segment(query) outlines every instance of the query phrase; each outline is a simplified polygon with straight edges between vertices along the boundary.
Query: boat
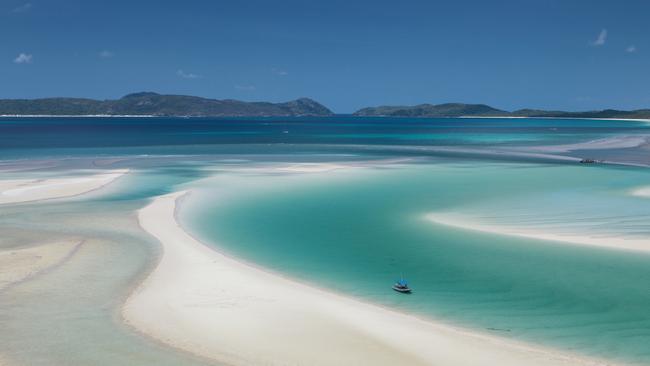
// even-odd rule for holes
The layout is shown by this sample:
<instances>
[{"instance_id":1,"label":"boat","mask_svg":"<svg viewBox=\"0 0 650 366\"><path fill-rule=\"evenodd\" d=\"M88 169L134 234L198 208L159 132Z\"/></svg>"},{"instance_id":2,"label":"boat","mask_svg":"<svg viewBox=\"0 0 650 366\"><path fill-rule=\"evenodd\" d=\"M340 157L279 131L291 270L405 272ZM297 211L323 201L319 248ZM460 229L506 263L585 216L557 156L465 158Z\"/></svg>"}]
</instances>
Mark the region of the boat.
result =
<instances>
[{"instance_id":1,"label":"boat","mask_svg":"<svg viewBox=\"0 0 650 366\"><path fill-rule=\"evenodd\" d=\"M584 164L591 164L601 163L605 162L602 160L598 160L586 158L579 161L581 162L579 163Z\"/></svg>"},{"instance_id":2,"label":"boat","mask_svg":"<svg viewBox=\"0 0 650 366\"><path fill-rule=\"evenodd\" d=\"M411 289L408 285L408 282L402 278L400 278L392 287L392 289L398 292L403 293L411 293Z\"/></svg>"}]
</instances>

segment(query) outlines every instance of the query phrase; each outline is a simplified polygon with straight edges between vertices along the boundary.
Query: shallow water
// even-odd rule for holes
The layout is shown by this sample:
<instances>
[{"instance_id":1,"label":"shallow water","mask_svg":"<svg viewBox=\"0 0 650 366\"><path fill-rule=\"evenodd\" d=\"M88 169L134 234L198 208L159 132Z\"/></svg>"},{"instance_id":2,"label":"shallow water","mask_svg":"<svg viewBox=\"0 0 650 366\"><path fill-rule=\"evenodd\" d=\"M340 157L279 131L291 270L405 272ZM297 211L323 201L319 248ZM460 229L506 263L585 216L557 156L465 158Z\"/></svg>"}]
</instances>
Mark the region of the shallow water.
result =
<instances>
[{"instance_id":1,"label":"shallow water","mask_svg":"<svg viewBox=\"0 0 650 366\"><path fill-rule=\"evenodd\" d=\"M159 177L141 171L121 181L112 193L97 192L84 197L35 204L4 206L0 212L0 230L3 234L0 250L45 244L55 241L84 241L80 248L69 260L29 280L0 291L0 354L12 364L28 365L204 365L209 363L167 348L141 336L122 322L119 309L129 293L153 265L158 252L158 244L141 231L133 211L147 203L143 198L170 188L181 179L177 177ZM144 184L149 184L149 190L139 191Z\"/></svg>"},{"instance_id":2,"label":"shallow water","mask_svg":"<svg viewBox=\"0 0 650 366\"><path fill-rule=\"evenodd\" d=\"M389 119L338 117L326 118L268 119L0 119L0 169L5 179L79 173L88 169L130 168L133 172L105 189L72 199L0 207L0 249L24 247L62 238L88 238L81 250L61 267L0 293L0 357L28 365L75 364L191 365L205 362L148 341L120 322L119 309L124 298L154 264L159 246L137 228L134 212L155 196L181 189L199 187L183 213L183 223L207 242L242 258L301 280L383 305L502 336L517 338L594 356L650 364L650 256L474 232L432 224L423 218L428 212L455 212L492 224L550 228L557 231L647 238L648 201L628 196L630 189L650 184L650 170L560 163L552 156L533 160L512 155L482 155L495 149L579 143L602 138L650 134L650 125L643 122L565 120ZM331 162L368 167L313 174L288 174L274 168L303 162ZM646 148L588 151L589 156L648 162ZM410 279L416 293L401 297L388 289L400 272ZM445 151L448 146L473 149L471 154Z\"/></svg>"},{"instance_id":3,"label":"shallow water","mask_svg":"<svg viewBox=\"0 0 650 366\"><path fill-rule=\"evenodd\" d=\"M639 169L614 169L522 164L491 164L475 163L429 164L379 170L369 168L358 172L350 171L324 175L252 176L246 174L210 179L187 215L186 224L205 240L235 255L296 278L373 302L499 335L527 340L593 356L650 364L650 255L480 233L435 225L422 218L428 212L439 210L461 211L477 207L502 213L505 207L516 205L517 214L560 216L566 232L585 230L581 222L599 215L617 219L617 225L600 225L599 232L620 235L646 235L638 229L648 230L647 221L639 224L637 216L650 214L650 204L619 194L628 187L650 182L650 173ZM389 287L402 272L416 290L410 297L392 293ZM625 220L636 220L637 226L627 225Z\"/></svg>"}]
</instances>

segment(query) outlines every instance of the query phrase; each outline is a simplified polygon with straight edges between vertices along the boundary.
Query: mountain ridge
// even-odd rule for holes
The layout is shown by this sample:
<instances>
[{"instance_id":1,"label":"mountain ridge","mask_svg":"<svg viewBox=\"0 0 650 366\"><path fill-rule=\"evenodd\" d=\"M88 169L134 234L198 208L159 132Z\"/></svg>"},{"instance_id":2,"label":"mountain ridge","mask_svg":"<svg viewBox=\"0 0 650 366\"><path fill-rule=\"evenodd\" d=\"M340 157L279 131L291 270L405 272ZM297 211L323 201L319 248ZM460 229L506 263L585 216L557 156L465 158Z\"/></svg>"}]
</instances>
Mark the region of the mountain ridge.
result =
<instances>
[{"instance_id":1,"label":"mountain ridge","mask_svg":"<svg viewBox=\"0 0 650 366\"><path fill-rule=\"evenodd\" d=\"M610 118L633 119L650 119L650 109L641 109L628 111L622 110L609 109L590 111L575 112L559 111L550 111L534 109L519 109L512 112L495 108L488 105L482 104L446 103L437 105L427 104L422 104L411 106L387 106L369 107L363 108L353 113L354 116L419 117L425 118L448 117L530 117L563 118Z\"/></svg>"},{"instance_id":2,"label":"mountain ridge","mask_svg":"<svg viewBox=\"0 0 650 366\"><path fill-rule=\"evenodd\" d=\"M291 101L281 103L259 102L247 102L229 99L223 100L184 95L165 95L152 92L139 92L126 95L120 99L110 100L99 100L84 98L5 99L0 99L0 115L104 115L165 116L218 117L239 117L276 116L280 117L293 116L325 116L333 114L331 110L319 103L309 98L301 98Z\"/></svg>"},{"instance_id":3,"label":"mountain ridge","mask_svg":"<svg viewBox=\"0 0 650 366\"><path fill-rule=\"evenodd\" d=\"M99 100L87 98L74 98L62 97L31 99L0 99L0 116L150 116L173 117L282 117L307 116L333 116L334 112L313 99L303 98L281 103L262 102L249 102L232 99L213 99L187 95L163 94L147 91L128 94L118 99ZM650 109L624 110L609 109L575 112L554 110L524 109L508 111L481 104L452 103L434 104L425 103L411 106L382 106L362 108L351 114L355 116L384 117L434 118L445 117L501 117L580 118L650 119Z\"/></svg>"}]
</instances>

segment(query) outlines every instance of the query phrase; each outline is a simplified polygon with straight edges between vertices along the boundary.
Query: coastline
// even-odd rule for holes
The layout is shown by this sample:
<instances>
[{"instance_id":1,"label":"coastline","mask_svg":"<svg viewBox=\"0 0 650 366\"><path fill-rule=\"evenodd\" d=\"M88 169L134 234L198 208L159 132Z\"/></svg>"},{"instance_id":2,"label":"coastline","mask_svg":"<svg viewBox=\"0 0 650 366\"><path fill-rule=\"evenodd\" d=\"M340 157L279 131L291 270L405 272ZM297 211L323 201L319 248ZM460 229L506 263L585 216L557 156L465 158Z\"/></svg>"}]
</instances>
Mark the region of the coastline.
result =
<instances>
[{"instance_id":1,"label":"coastline","mask_svg":"<svg viewBox=\"0 0 650 366\"><path fill-rule=\"evenodd\" d=\"M591 246L619 250L624 250L644 252L650 252L650 241L642 239L626 239L611 237L593 237L585 235L565 235L549 233L526 229L519 229L515 227L510 228L496 225L474 222L465 218L454 218L452 215L444 213L430 213L425 215L425 219L435 224L466 230L470 230L499 235L522 237L532 239L565 243L577 245Z\"/></svg>"},{"instance_id":2,"label":"coastline","mask_svg":"<svg viewBox=\"0 0 650 366\"><path fill-rule=\"evenodd\" d=\"M147 115L0 115L0 118L114 118L144 118L161 117L165 116Z\"/></svg>"},{"instance_id":3,"label":"coastline","mask_svg":"<svg viewBox=\"0 0 650 366\"><path fill-rule=\"evenodd\" d=\"M365 116L357 116L349 114L336 114L324 116L303 115L283 116L275 116L271 115L267 116L252 115L248 116L238 115L196 116L174 115L167 116L163 115L116 115L110 114L88 115L21 115L1 114L0 118L180 118L267 118L286 117L290 118L299 117L340 117L353 116L359 118L401 118L434 119L438 118L449 119L537 119L560 120L583 120L606 121L641 122L650 123L650 119L646 118L626 118L572 117L557 117L535 116L442 116L438 117L420 116L391 116L387 115Z\"/></svg>"},{"instance_id":4,"label":"coastline","mask_svg":"<svg viewBox=\"0 0 650 366\"><path fill-rule=\"evenodd\" d=\"M113 182L128 173L130 169L114 169L91 175L76 177L70 177L39 179L22 179L0 180L0 205L7 204L33 202L61 198L71 197L87 193L101 188Z\"/></svg>"},{"instance_id":5,"label":"coastline","mask_svg":"<svg viewBox=\"0 0 650 366\"><path fill-rule=\"evenodd\" d=\"M413 365L449 364L458 365L596 365L604 362L566 355L514 341L462 330L447 325L421 319L299 283L238 261L202 244L183 229L176 220L177 203L187 192L182 191L158 197L138 212L138 220L142 228L161 242L162 254L156 268L128 298L122 309L124 321L144 334L173 347L201 356L236 365L268 364L353 365L363 364L384 365L406 364Z\"/></svg>"},{"instance_id":6,"label":"coastline","mask_svg":"<svg viewBox=\"0 0 650 366\"><path fill-rule=\"evenodd\" d=\"M628 121L635 122L637 121L650 123L650 119L644 118L612 118L592 117L594 118L586 117L566 117L530 116L460 116L458 117L443 117L446 118L460 118L469 119L473 118L484 119L538 119L561 120L573 119L580 120L586 120L609 121Z\"/></svg>"}]
</instances>

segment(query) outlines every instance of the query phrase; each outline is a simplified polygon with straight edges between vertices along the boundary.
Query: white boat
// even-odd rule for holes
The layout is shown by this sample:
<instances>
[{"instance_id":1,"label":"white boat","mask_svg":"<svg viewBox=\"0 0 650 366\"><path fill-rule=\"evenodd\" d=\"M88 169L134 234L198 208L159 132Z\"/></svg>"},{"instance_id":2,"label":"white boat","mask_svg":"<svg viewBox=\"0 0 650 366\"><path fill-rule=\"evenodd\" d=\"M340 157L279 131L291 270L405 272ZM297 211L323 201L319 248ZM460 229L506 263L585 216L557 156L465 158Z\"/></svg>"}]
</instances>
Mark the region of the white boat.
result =
<instances>
[{"instance_id":1,"label":"white boat","mask_svg":"<svg viewBox=\"0 0 650 366\"><path fill-rule=\"evenodd\" d=\"M408 282L402 278L399 279L392 287L392 289L398 292L403 293L411 293L411 289L408 285Z\"/></svg>"}]
</instances>

